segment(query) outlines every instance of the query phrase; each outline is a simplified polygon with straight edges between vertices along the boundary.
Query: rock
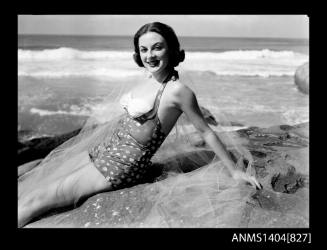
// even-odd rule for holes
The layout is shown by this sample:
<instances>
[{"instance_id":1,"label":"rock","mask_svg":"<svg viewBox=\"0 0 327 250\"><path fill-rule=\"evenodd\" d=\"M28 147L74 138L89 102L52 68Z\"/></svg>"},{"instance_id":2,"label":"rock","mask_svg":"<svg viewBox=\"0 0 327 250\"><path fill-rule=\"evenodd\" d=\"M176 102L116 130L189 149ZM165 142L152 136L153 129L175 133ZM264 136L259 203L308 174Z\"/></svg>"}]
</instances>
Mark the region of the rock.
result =
<instances>
[{"instance_id":1,"label":"rock","mask_svg":"<svg viewBox=\"0 0 327 250\"><path fill-rule=\"evenodd\" d=\"M228 186L230 178L221 173L220 182L221 193L213 188L211 196L216 199L216 210L207 214L201 210L202 217L192 218L178 210L165 214L168 210L157 211L157 200L160 185L169 185L169 176L176 175L176 169L170 169L169 159L160 162L159 158L155 158L152 171L142 184L128 188L97 194L84 201L75 208L71 207L60 210L55 210L27 225L27 227L138 227L158 226L159 227L223 227L246 228L300 228L309 226L309 203L308 176L309 172L308 149L308 144L304 143L307 137L302 137L301 133L295 134L291 132L301 128L306 135L308 128L308 123L297 126L281 126L264 129L255 127L242 130L241 134L248 139L247 147L251 152L254 158L253 166L258 180L263 185L264 189L256 190L245 184L234 187ZM202 178L209 178L213 175L205 169L206 161L190 168L191 163L186 159L179 158L183 171L194 176L208 174ZM203 194L192 193L198 183L194 182L194 188L191 184L184 192L189 192L190 197L205 202ZM209 160L214 156L213 152L207 151ZM181 201L175 200L176 204L175 209L178 204L183 205L183 196ZM193 154L193 150L205 150L195 147L189 152ZM280 136L287 132L289 136ZM163 220L162 216L171 218ZM199 204L195 204L195 210ZM205 209L204 205L201 209Z\"/></svg>"},{"instance_id":2,"label":"rock","mask_svg":"<svg viewBox=\"0 0 327 250\"><path fill-rule=\"evenodd\" d=\"M289 132L293 132L292 133L297 135L301 137L308 138L309 138L309 123L307 122L308 123L304 123L296 125L295 125L291 131Z\"/></svg>"},{"instance_id":3,"label":"rock","mask_svg":"<svg viewBox=\"0 0 327 250\"><path fill-rule=\"evenodd\" d=\"M40 163L42 159L38 159L36 160L35 160L31 162L29 162L18 167L18 177L20 177L24 175L26 173L30 171L34 168Z\"/></svg>"},{"instance_id":4,"label":"rock","mask_svg":"<svg viewBox=\"0 0 327 250\"><path fill-rule=\"evenodd\" d=\"M299 188L304 187L305 183L304 182L304 178L305 177L300 174L296 173L295 174L296 170L294 166L290 166L287 170L287 174L282 174L280 173L276 174L272 177L271 182L272 187L276 192L291 193L295 193Z\"/></svg>"},{"instance_id":5,"label":"rock","mask_svg":"<svg viewBox=\"0 0 327 250\"><path fill-rule=\"evenodd\" d=\"M295 78L295 83L300 91L305 94L309 94L309 64L308 62L304 64L297 68L294 78Z\"/></svg>"},{"instance_id":6,"label":"rock","mask_svg":"<svg viewBox=\"0 0 327 250\"><path fill-rule=\"evenodd\" d=\"M244 214L243 227L252 228L305 228L309 227L309 193L308 188L302 188L293 195L281 193L277 193L267 190L257 191L248 201L248 206L246 210L247 214Z\"/></svg>"},{"instance_id":7,"label":"rock","mask_svg":"<svg viewBox=\"0 0 327 250\"><path fill-rule=\"evenodd\" d=\"M50 153L53 149L57 147L69 139L73 137L79 133L81 129L78 129L71 132L62 135L51 137L47 137L35 138L30 140L24 141L18 141L17 163L19 165L38 159L43 158Z\"/></svg>"}]
</instances>

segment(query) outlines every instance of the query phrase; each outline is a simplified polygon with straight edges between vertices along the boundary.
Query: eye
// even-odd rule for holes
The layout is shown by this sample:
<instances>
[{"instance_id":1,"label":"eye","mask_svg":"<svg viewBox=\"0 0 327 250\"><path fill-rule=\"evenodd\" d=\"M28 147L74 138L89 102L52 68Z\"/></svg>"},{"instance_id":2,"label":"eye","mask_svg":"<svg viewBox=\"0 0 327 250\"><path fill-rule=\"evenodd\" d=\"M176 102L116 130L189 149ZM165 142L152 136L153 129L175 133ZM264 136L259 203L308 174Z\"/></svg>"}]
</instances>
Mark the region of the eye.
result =
<instances>
[{"instance_id":1,"label":"eye","mask_svg":"<svg viewBox=\"0 0 327 250\"><path fill-rule=\"evenodd\" d=\"M157 50L161 50L162 48L162 46L155 46L155 48L153 49Z\"/></svg>"},{"instance_id":2,"label":"eye","mask_svg":"<svg viewBox=\"0 0 327 250\"><path fill-rule=\"evenodd\" d=\"M140 52L143 53L147 52L146 51L146 48L140 48Z\"/></svg>"}]
</instances>

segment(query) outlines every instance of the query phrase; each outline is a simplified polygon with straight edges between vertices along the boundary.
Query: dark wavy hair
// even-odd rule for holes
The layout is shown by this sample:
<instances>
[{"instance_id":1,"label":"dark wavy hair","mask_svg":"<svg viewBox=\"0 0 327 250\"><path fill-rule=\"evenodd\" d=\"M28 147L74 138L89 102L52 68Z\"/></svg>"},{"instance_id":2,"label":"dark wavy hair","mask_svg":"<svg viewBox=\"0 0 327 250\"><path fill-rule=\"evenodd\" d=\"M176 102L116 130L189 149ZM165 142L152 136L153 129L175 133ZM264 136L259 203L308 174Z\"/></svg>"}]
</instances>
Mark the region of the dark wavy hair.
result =
<instances>
[{"instance_id":1,"label":"dark wavy hair","mask_svg":"<svg viewBox=\"0 0 327 250\"><path fill-rule=\"evenodd\" d=\"M133 55L134 60L137 64L138 66L143 67L145 67L144 66L141 59L139 49L139 38L144 34L148 32L155 32L159 34L164 38L166 42L168 47L169 59L169 64L173 67L174 67L178 66L180 62L183 62L185 58L185 54L184 50L180 50L180 45L177 37L173 29L169 26L165 24L158 22L153 22L144 25L138 30L134 36L134 49L135 53Z\"/></svg>"}]
</instances>

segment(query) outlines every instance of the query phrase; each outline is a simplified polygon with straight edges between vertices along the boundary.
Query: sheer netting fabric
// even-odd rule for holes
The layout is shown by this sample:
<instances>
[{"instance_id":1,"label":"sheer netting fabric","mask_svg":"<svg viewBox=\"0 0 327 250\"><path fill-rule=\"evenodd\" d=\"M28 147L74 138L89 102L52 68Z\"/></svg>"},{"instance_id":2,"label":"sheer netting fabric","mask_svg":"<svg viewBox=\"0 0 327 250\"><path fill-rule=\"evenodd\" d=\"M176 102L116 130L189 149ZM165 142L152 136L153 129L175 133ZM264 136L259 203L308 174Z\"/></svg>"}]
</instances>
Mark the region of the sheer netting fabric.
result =
<instances>
[{"instance_id":1,"label":"sheer netting fabric","mask_svg":"<svg viewBox=\"0 0 327 250\"><path fill-rule=\"evenodd\" d=\"M237 208L245 203L246 196L254 189L247 185L240 185L234 181L224 163L213 152L209 147L203 144L203 139L183 113L169 134L151 159L153 163L161 164L166 174L166 178L161 179L147 185L143 193L154 203L142 226L147 227L224 227L231 224L227 222L242 210ZM122 96L130 91L130 85L126 86L120 83L107 98L104 110L96 110L93 115L89 118L81 132L54 150L34 169L18 182L18 194L19 198L31 192L36 188L63 177L77 170L87 164L92 164L89 155L89 151L106 140L110 140L121 118L126 114L119 101ZM218 125L210 125L236 159L242 159L241 155L249 161L246 171L252 172L251 164L253 160L251 154L244 145L244 141L235 132L225 131L224 127L230 123L222 111L213 113ZM179 80L192 89L196 95L200 106L210 110L214 106L217 111L216 97L217 85L213 89L204 83L196 83L191 74L179 68ZM201 96L204 87L207 94L205 104ZM233 202L235 209L227 209Z\"/></svg>"}]
</instances>

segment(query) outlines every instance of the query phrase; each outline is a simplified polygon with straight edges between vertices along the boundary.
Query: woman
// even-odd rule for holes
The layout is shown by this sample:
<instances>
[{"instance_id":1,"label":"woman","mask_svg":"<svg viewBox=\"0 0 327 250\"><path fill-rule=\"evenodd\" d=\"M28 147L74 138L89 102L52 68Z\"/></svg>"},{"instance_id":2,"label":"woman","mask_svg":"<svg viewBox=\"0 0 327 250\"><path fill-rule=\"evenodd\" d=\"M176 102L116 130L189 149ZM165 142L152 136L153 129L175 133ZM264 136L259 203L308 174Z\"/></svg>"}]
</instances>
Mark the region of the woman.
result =
<instances>
[{"instance_id":1,"label":"woman","mask_svg":"<svg viewBox=\"0 0 327 250\"><path fill-rule=\"evenodd\" d=\"M158 149L172 129L182 113L186 115L205 141L225 164L235 180L241 180L249 182L254 186L261 188L255 177L236 169L234 163L222 142L207 124L199 108L196 97L192 90L179 81L178 72L173 69L185 59L184 51L180 49L179 41L171 27L158 22L143 25L134 36L134 46L135 50L134 59L139 66L144 68L149 72L149 76L141 87L133 89L121 99L121 104L126 111L125 115L120 119L110 139L106 139L88 151L83 151L70 159L70 166L75 165L71 170L66 170L64 174L54 174L54 178L49 178L45 181L37 183L32 190L19 192L18 209L18 223L20 228L36 217L52 208L62 207L72 204L82 197L88 197L97 193L134 185L142 178L151 164L150 159Z\"/></svg>"}]
</instances>

